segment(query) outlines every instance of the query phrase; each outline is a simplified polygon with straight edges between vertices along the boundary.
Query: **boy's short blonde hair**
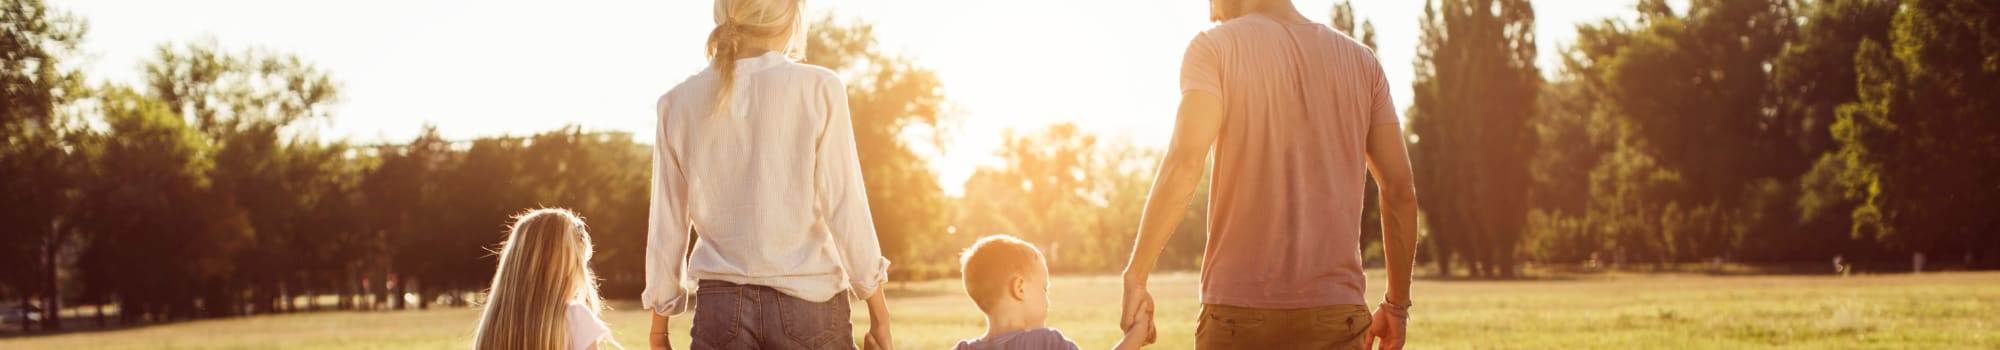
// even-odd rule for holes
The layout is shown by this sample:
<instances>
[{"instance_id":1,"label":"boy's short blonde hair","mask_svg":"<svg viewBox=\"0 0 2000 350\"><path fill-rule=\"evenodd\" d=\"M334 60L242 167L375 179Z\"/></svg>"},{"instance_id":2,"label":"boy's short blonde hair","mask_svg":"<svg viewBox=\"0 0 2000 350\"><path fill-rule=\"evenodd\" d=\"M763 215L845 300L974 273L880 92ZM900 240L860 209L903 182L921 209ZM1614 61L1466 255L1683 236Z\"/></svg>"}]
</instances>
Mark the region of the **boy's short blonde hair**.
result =
<instances>
[{"instance_id":1,"label":"boy's short blonde hair","mask_svg":"<svg viewBox=\"0 0 2000 350\"><path fill-rule=\"evenodd\" d=\"M981 239L961 253L961 272L964 285L967 293L982 311L990 312L993 305L1006 297L1010 282L1010 277L1018 275L1025 278L1043 257L1039 249L1029 243L1008 235L993 235Z\"/></svg>"}]
</instances>

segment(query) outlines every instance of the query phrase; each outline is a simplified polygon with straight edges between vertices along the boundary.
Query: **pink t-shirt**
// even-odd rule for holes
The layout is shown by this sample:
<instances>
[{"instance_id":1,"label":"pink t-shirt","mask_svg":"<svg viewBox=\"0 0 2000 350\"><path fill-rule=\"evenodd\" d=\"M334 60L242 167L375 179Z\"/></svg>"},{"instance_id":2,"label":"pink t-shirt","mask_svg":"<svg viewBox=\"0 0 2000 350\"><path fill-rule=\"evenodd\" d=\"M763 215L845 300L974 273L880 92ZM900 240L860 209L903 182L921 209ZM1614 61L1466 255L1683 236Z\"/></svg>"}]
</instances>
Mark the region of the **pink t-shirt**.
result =
<instances>
[{"instance_id":1,"label":"pink t-shirt","mask_svg":"<svg viewBox=\"0 0 2000 350\"><path fill-rule=\"evenodd\" d=\"M1186 50L1181 81L1183 93L1205 92L1221 98L1225 115L1214 149L1207 243L1201 277L1201 298L1204 303L1264 309L1288 309L1338 305L1365 305L1359 236L1365 181L1366 140L1371 127L1398 122L1381 65L1371 50L1350 37L1320 23L1286 23L1260 15L1249 15L1223 23L1198 35Z\"/></svg>"}]
</instances>

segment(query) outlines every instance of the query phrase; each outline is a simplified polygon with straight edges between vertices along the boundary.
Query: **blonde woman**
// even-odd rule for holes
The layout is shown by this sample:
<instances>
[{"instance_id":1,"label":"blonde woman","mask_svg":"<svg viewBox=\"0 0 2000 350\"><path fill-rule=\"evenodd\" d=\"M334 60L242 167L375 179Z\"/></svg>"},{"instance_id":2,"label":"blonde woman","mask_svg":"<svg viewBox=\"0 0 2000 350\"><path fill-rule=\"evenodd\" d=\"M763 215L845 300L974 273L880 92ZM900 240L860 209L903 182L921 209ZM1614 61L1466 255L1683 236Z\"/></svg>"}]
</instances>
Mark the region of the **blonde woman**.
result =
<instances>
[{"instance_id":1,"label":"blonde woman","mask_svg":"<svg viewBox=\"0 0 2000 350\"><path fill-rule=\"evenodd\" d=\"M539 209L518 216L499 254L499 263L485 303L485 308L475 339L475 349L599 349L600 343L623 349L608 337L609 330L598 314L604 307L597 291L596 279L587 264L592 254L592 244L583 222L569 211L560 209Z\"/></svg>"},{"instance_id":2,"label":"blonde woman","mask_svg":"<svg viewBox=\"0 0 2000 350\"><path fill-rule=\"evenodd\" d=\"M647 286L641 302L654 312L650 342L654 349L667 348L668 317L696 309L691 332L694 349L854 349L849 300L865 300L872 323L864 342L871 348L888 348L891 343L888 308L881 292L889 262L881 256L863 185L843 81L829 70L797 63L805 38L804 4L799 0L716 0L715 26L707 44L708 68L682 82L657 101L658 124L647 256Z\"/></svg>"}]
</instances>

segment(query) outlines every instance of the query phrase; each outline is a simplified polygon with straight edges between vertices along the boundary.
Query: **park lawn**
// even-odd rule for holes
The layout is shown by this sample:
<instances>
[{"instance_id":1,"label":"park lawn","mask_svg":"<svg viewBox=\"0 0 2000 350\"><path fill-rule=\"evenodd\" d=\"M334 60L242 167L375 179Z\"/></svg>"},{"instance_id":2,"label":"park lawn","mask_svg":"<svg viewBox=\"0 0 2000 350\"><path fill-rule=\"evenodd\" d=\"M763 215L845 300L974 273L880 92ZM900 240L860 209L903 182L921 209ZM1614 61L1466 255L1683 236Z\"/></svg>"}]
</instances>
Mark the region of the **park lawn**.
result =
<instances>
[{"instance_id":1,"label":"park lawn","mask_svg":"<svg viewBox=\"0 0 2000 350\"><path fill-rule=\"evenodd\" d=\"M1511 281L1419 280L1416 292L1411 349L1536 349L1547 348L1626 349L1793 349L2000 349L2000 272L1853 276L1713 276L1697 274L1589 274ZM426 311L378 312L326 312L177 323L105 331L0 339L0 349L426 349L465 348L479 316L474 309L442 309ZM984 330L981 317L953 280L897 284L890 291L898 346L905 349L945 349L959 339L977 336ZM1050 323L1088 349L1107 348L1118 340L1119 280L1113 276L1068 276L1055 278ZM1152 290L1160 304L1160 349L1190 349L1198 305L1193 274L1156 276ZM607 315L617 339L630 349L644 349L647 315L628 300ZM688 317L675 319L676 348L686 349ZM867 316L856 307L857 334L865 331ZM1376 270L1369 294L1379 296L1382 283Z\"/></svg>"}]
</instances>

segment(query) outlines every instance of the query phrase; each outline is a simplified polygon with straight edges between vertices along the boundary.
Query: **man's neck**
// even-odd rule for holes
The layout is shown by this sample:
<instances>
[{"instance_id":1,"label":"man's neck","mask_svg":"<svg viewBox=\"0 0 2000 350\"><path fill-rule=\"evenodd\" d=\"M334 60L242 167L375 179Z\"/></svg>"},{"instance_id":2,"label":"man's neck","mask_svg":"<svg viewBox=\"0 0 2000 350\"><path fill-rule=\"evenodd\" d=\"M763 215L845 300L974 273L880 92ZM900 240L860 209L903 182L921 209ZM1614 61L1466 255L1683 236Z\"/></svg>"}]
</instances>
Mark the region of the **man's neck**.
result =
<instances>
[{"instance_id":1,"label":"man's neck","mask_svg":"<svg viewBox=\"0 0 2000 350\"><path fill-rule=\"evenodd\" d=\"M1030 321L1018 313L1010 312L1000 312L1002 313L990 314L987 318L988 329L982 339L987 339L1005 334L1044 327L1044 322Z\"/></svg>"},{"instance_id":2,"label":"man's neck","mask_svg":"<svg viewBox=\"0 0 2000 350\"><path fill-rule=\"evenodd\" d=\"M1311 20L1300 13L1290 1L1269 1L1263 8L1249 12L1249 14L1260 14L1273 19L1283 22L1310 22Z\"/></svg>"}]
</instances>

